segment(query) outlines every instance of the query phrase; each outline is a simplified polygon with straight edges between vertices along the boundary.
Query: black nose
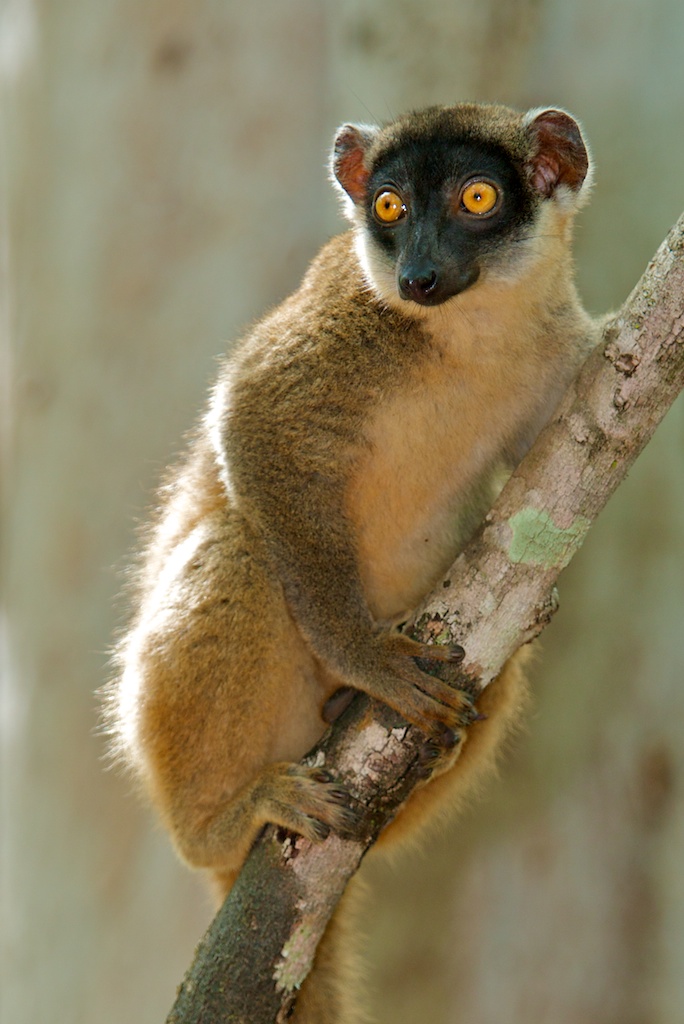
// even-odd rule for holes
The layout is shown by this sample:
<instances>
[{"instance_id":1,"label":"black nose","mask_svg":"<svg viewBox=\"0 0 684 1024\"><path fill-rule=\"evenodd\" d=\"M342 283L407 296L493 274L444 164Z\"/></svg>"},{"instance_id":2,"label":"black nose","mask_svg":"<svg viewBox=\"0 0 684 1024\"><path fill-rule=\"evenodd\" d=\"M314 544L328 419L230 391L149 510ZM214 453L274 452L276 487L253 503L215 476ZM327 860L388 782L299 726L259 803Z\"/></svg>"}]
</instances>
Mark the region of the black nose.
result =
<instances>
[{"instance_id":1,"label":"black nose","mask_svg":"<svg viewBox=\"0 0 684 1024\"><path fill-rule=\"evenodd\" d=\"M400 295L404 299L410 299L421 304L430 303L438 284L438 278L436 270L432 269L413 274L409 271L400 275L398 282Z\"/></svg>"}]
</instances>

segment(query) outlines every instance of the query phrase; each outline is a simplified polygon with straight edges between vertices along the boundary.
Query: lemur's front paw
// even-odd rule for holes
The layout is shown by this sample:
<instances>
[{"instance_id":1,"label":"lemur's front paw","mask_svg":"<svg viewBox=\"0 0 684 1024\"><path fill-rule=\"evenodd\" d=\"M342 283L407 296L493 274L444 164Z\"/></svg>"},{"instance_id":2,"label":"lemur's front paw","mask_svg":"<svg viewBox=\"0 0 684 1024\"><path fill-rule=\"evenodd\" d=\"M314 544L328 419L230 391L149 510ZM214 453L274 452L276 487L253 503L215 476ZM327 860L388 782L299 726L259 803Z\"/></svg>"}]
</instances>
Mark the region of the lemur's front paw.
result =
<instances>
[{"instance_id":1,"label":"lemur's front paw","mask_svg":"<svg viewBox=\"0 0 684 1024\"><path fill-rule=\"evenodd\" d=\"M449 730L455 733L477 721L479 716L474 706L474 695L472 691L433 675L428 671L438 663L458 664L463 660L464 652L460 646L430 645L420 643L403 634L388 634L378 636L374 663L369 667L367 691L392 707L410 723L415 725L440 746Z\"/></svg>"}]
</instances>

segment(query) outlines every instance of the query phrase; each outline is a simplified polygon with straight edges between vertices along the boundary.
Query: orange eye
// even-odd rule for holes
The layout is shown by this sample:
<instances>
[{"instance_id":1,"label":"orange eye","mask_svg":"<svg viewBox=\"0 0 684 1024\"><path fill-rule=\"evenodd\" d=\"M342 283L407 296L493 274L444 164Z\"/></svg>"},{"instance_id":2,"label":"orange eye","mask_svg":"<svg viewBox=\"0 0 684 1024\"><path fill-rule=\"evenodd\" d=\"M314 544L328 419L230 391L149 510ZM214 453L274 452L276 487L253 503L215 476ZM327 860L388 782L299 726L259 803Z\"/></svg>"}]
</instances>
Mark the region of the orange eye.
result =
<instances>
[{"instance_id":1,"label":"orange eye","mask_svg":"<svg viewBox=\"0 0 684 1024\"><path fill-rule=\"evenodd\" d=\"M491 212L497 204L499 197L499 192L495 186L484 180L476 180L468 183L464 188L461 194L461 202L466 211L472 214L483 215Z\"/></svg>"},{"instance_id":2,"label":"orange eye","mask_svg":"<svg viewBox=\"0 0 684 1024\"><path fill-rule=\"evenodd\" d=\"M377 218L381 223L389 224L397 221L406 215L407 209L402 199L397 193L390 189L382 189L377 195L374 202L374 211Z\"/></svg>"}]
</instances>

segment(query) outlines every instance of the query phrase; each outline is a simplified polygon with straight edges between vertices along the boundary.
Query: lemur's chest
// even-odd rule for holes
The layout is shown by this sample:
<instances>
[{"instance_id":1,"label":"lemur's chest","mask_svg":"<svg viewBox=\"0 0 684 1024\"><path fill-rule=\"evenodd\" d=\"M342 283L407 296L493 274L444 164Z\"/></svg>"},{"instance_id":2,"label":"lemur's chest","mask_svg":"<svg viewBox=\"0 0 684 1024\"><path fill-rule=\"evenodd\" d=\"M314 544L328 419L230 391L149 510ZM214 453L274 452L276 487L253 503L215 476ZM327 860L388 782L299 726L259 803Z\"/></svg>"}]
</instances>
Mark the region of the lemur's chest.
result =
<instances>
[{"instance_id":1,"label":"lemur's chest","mask_svg":"<svg viewBox=\"0 0 684 1024\"><path fill-rule=\"evenodd\" d=\"M354 527L361 577L371 611L378 620L395 620L413 608L444 572L487 510L502 481L505 451L530 413L519 371L508 375L491 353L477 352L466 360L447 359L436 351L407 380L375 409L364 430L364 444L360 449L346 495L346 511Z\"/></svg>"}]
</instances>

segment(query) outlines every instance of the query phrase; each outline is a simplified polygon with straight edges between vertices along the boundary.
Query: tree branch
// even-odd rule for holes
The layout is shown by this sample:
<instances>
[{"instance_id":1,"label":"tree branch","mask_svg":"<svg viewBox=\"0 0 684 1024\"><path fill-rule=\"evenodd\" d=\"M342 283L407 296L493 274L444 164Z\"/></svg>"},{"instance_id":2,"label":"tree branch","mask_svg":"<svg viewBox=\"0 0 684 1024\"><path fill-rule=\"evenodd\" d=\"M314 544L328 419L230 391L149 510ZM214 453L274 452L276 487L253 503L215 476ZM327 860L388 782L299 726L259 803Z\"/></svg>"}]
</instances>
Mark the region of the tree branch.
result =
<instances>
[{"instance_id":1,"label":"tree branch","mask_svg":"<svg viewBox=\"0 0 684 1024\"><path fill-rule=\"evenodd\" d=\"M586 362L553 419L509 481L478 533L416 616L411 632L419 639L462 644L466 653L459 680L482 686L491 681L514 651L541 631L555 612L554 583L583 541L589 528L684 385L684 216L662 244L634 291L605 330L603 341ZM266 1024L282 1021L312 963L315 948L346 885L379 832L419 780L422 734L402 723L390 709L360 694L308 759L327 768L342 779L361 810L362 825L353 841L333 835L317 846L269 827L254 847L235 886L202 940L168 1019L168 1024L216 1024L227 1021Z\"/></svg>"}]
</instances>

